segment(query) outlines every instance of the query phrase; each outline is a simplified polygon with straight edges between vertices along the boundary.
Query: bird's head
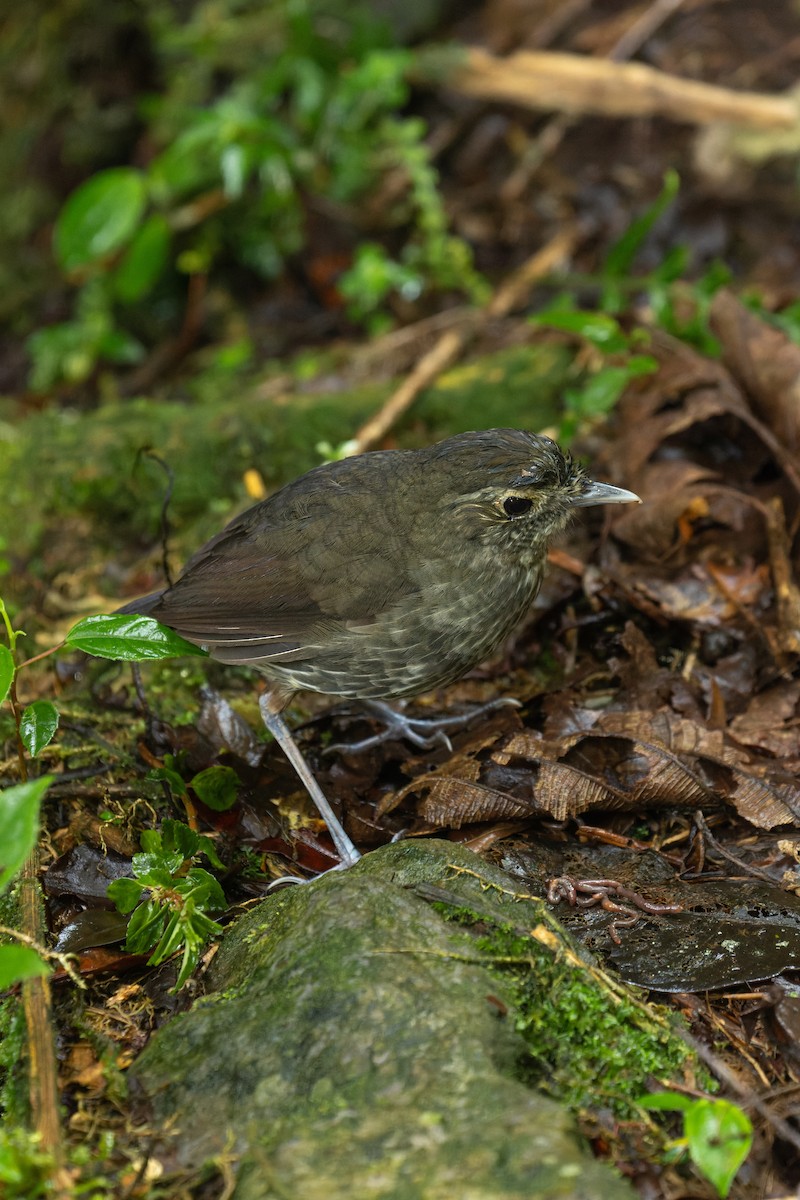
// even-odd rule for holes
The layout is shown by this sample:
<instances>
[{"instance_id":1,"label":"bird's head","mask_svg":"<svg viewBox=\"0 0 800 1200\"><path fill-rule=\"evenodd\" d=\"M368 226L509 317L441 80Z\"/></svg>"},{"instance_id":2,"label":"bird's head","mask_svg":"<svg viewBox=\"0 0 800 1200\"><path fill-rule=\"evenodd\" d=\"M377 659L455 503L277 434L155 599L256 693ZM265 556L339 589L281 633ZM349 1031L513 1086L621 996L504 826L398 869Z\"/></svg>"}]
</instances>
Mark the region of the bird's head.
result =
<instances>
[{"instance_id":1,"label":"bird's head","mask_svg":"<svg viewBox=\"0 0 800 1200\"><path fill-rule=\"evenodd\" d=\"M552 537L565 528L577 508L602 504L640 502L639 497L627 490L592 480L570 455L549 438L514 429L497 429L457 435L432 447L446 472L448 490L444 505L463 533L499 548L508 548L518 555L541 557Z\"/></svg>"}]
</instances>

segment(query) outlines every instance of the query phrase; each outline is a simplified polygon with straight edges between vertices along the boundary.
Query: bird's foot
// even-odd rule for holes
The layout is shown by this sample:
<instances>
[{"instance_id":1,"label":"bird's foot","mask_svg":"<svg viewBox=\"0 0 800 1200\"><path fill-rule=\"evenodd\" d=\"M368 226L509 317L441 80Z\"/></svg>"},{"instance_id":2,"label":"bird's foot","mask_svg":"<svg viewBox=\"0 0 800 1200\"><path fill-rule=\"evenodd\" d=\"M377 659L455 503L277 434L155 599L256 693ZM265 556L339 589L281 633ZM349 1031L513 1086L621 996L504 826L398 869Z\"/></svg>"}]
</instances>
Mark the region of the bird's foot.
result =
<instances>
[{"instance_id":1,"label":"bird's foot","mask_svg":"<svg viewBox=\"0 0 800 1200\"><path fill-rule=\"evenodd\" d=\"M327 747L324 753L329 754L337 751L355 754L362 753L388 741L406 740L420 749L430 749L439 745L452 752L452 744L446 730L458 731L471 723L477 718L503 707L521 707L520 702L512 698L499 698L483 705L473 707L467 712L444 718L412 718L379 701L365 701L366 705L381 717L385 724L382 731L372 736L353 743L338 743Z\"/></svg>"},{"instance_id":2,"label":"bird's foot","mask_svg":"<svg viewBox=\"0 0 800 1200\"><path fill-rule=\"evenodd\" d=\"M341 861L335 865L311 877L288 875L281 875L272 880L266 887L266 892L270 893L284 885L304 885L312 883L330 873L346 870L353 866L357 860L350 859L345 861Z\"/></svg>"}]
</instances>

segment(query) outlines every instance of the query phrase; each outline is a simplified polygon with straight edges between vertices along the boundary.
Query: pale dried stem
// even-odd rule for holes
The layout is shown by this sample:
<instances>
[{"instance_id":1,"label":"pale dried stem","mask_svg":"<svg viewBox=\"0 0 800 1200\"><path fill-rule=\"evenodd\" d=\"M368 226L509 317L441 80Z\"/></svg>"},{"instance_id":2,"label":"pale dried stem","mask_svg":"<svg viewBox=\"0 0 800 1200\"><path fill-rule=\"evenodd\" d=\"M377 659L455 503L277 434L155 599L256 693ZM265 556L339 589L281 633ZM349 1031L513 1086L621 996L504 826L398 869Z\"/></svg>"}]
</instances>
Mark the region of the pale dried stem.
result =
<instances>
[{"instance_id":1,"label":"pale dried stem","mask_svg":"<svg viewBox=\"0 0 800 1200\"><path fill-rule=\"evenodd\" d=\"M36 977L22 982L22 995L27 1031L29 1087L32 1125L41 1136L41 1148L52 1156L54 1167L52 1176L53 1194L58 1199L72 1195L69 1179L63 1167L63 1145L60 1119L57 1065L53 1032L52 1001L49 978ZM39 863L38 850L34 849L23 868L19 882L20 922L27 941L43 945L46 937L39 880Z\"/></svg>"},{"instance_id":2,"label":"pale dried stem","mask_svg":"<svg viewBox=\"0 0 800 1200\"><path fill-rule=\"evenodd\" d=\"M382 407L358 432L353 442L351 453L362 453L380 442L403 414L409 409L420 392L433 383L437 377L457 360L483 320L502 318L523 302L536 282L556 269L570 256L582 232L578 225L561 231L516 271L500 286L483 310L466 310L461 326L443 332L429 352L423 356L414 370L391 395Z\"/></svg>"},{"instance_id":3,"label":"pale dried stem","mask_svg":"<svg viewBox=\"0 0 800 1200\"><path fill-rule=\"evenodd\" d=\"M765 130L789 130L798 127L798 101L793 95L775 95L734 90L674 76L640 63L626 63L562 53L520 51L506 57L497 57L474 46L468 50L463 64L448 79L448 85L461 93L489 101L514 103L531 109L577 115L597 115L615 117L664 117L690 124L705 125L721 122Z\"/></svg>"},{"instance_id":4,"label":"pale dried stem","mask_svg":"<svg viewBox=\"0 0 800 1200\"><path fill-rule=\"evenodd\" d=\"M550 120L540 132L501 188L501 196L505 203L518 201L530 185L533 177L544 160L554 154L562 140L577 121L577 115L560 112ZM632 57L669 17L683 4L685 0L655 0L625 32L612 47L606 58L619 62Z\"/></svg>"}]
</instances>

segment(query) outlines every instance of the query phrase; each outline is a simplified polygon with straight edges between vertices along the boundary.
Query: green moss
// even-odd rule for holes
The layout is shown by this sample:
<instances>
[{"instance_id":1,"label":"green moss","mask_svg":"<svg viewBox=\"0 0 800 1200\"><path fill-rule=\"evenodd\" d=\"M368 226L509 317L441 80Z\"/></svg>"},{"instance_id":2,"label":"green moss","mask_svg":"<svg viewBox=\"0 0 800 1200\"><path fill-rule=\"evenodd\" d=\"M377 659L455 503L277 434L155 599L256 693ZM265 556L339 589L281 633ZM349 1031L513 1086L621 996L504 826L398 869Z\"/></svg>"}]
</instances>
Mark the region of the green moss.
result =
<instances>
[{"instance_id":1,"label":"green moss","mask_svg":"<svg viewBox=\"0 0 800 1200\"><path fill-rule=\"evenodd\" d=\"M432 911L425 889L451 887L461 909L473 907L484 928L486 910L501 904L513 882L459 846L432 840L383 846L346 872L331 872L308 887L291 888L244 914L227 932L205 981L220 992L158 1030L131 1070L132 1079L150 1099L152 1125L181 1131L169 1148L179 1167L222 1153L241 1154L236 1191L248 1200L288 1196L431 1197L573 1196L579 1178L582 1196L624 1197L630 1191L606 1166L594 1161L576 1135L575 1122L557 1102L521 1082L516 1064L526 1048L512 1016L512 988L491 974L471 934ZM507 899L525 925L539 906Z\"/></svg>"},{"instance_id":2,"label":"green moss","mask_svg":"<svg viewBox=\"0 0 800 1200\"><path fill-rule=\"evenodd\" d=\"M0 1112L3 1124L22 1123L28 1116L27 1074L24 1067L25 1021L22 1006L18 995L9 994L0 1000ZM0 895L0 924L10 928L19 928L19 912L13 891ZM2 934L0 943L10 940Z\"/></svg>"},{"instance_id":3,"label":"green moss","mask_svg":"<svg viewBox=\"0 0 800 1200\"><path fill-rule=\"evenodd\" d=\"M8 1122L21 1121L28 1113L27 1081L23 1067L23 1055L25 1040L25 1025L22 1007L17 996L8 996L0 1001L0 1111L3 1115L3 1120Z\"/></svg>"},{"instance_id":4,"label":"green moss","mask_svg":"<svg viewBox=\"0 0 800 1200\"><path fill-rule=\"evenodd\" d=\"M621 989L605 990L591 972L565 956L560 956L511 924L487 920L486 913L439 903L436 909L467 930L479 924L483 931L473 939L483 964L511 991L516 1015L516 1027L527 1043L528 1053L519 1062L519 1078L526 1083L543 1089L575 1111L609 1106L620 1118L632 1117L636 1099L644 1093L649 1078L674 1079L681 1078L691 1053L667 1023L661 1022Z\"/></svg>"},{"instance_id":5,"label":"green moss","mask_svg":"<svg viewBox=\"0 0 800 1200\"><path fill-rule=\"evenodd\" d=\"M0 1129L0 1192L5 1200L32 1200L50 1193L49 1179L52 1166L52 1157L41 1150L38 1136L24 1129L6 1126Z\"/></svg>"}]
</instances>

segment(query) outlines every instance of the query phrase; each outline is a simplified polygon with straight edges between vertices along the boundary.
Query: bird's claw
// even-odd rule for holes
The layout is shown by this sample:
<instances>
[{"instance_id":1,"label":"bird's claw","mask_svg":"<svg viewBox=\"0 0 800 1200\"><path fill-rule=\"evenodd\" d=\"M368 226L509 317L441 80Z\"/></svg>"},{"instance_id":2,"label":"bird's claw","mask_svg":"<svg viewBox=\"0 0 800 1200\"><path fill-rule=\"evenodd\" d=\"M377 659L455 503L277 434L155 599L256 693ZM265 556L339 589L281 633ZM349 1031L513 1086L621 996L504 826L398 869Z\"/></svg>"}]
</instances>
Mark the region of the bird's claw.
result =
<instances>
[{"instance_id":1,"label":"bird's claw","mask_svg":"<svg viewBox=\"0 0 800 1200\"><path fill-rule=\"evenodd\" d=\"M291 875L285 875L279 876L274 879L267 885L266 890L267 894L283 885L295 885L300 886L309 884L330 873L347 870L354 865L354 860L342 861L312 877L303 877Z\"/></svg>"},{"instance_id":2,"label":"bird's claw","mask_svg":"<svg viewBox=\"0 0 800 1200\"><path fill-rule=\"evenodd\" d=\"M441 746L449 752L453 751L452 743L445 730L450 729L457 730L466 726L476 718L501 707L521 707L521 703L514 698L500 698L474 708L468 712L445 718L411 718L380 702L369 702L369 706L385 721L385 728L378 733L354 743L337 743L329 746L322 752L327 755L337 752L360 754L389 741L405 740L420 749L426 750Z\"/></svg>"}]
</instances>

